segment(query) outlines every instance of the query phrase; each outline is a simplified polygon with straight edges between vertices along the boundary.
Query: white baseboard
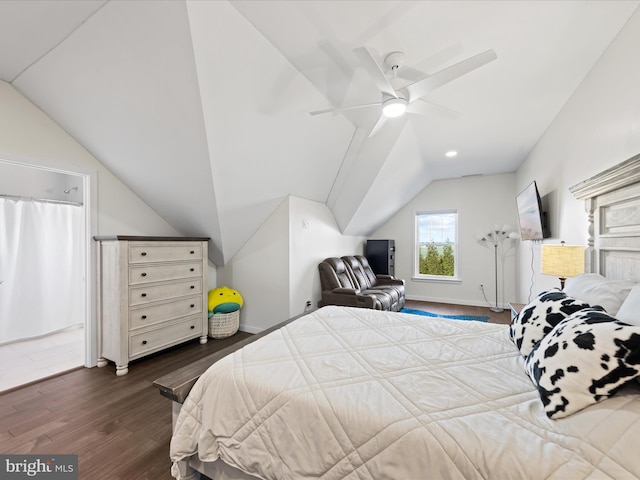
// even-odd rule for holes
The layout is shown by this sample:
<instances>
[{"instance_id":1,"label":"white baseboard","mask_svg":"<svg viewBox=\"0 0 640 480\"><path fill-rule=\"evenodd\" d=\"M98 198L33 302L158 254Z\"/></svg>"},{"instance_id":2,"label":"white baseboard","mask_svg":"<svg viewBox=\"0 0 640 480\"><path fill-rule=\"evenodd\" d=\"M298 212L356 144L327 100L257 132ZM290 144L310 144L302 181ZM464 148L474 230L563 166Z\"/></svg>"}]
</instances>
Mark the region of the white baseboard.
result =
<instances>
[{"instance_id":1,"label":"white baseboard","mask_svg":"<svg viewBox=\"0 0 640 480\"><path fill-rule=\"evenodd\" d=\"M257 334L260 333L266 329L264 328L241 324L239 328L240 331L253 334Z\"/></svg>"}]
</instances>

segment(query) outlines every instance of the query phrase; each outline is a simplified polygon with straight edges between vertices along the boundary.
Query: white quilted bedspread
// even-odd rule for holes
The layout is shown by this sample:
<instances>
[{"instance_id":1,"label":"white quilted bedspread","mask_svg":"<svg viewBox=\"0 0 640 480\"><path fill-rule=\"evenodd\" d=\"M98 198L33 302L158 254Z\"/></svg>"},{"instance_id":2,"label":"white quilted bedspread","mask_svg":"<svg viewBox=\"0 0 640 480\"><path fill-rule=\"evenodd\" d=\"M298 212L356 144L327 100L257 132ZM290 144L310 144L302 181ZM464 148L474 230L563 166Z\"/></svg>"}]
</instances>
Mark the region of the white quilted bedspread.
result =
<instances>
[{"instance_id":1,"label":"white quilted bedspread","mask_svg":"<svg viewBox=\"0 0 640 480\"><path fill-rule=\"evenodd\" d=\"M314 478L335 479L517 479L640 478L640 387L628 387L612 398L561 420L549 420L543 412L541 401L523 367L523 360L509 338L507 326L341 307L324 307L249 345L213 365L194 386L179 415L171 445L171 459L176 462L197 452L202 461L221 459L228 464L261 478L277 480Z\"/></svg>"}]
</instances>

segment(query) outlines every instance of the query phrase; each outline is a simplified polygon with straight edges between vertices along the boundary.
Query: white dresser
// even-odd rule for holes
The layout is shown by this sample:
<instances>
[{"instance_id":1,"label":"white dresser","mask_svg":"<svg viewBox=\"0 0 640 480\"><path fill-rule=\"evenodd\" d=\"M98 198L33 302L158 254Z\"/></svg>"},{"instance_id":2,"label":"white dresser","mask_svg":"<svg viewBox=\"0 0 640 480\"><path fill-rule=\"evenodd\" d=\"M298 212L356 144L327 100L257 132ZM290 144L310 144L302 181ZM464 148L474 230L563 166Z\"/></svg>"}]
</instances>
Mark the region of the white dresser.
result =
<instances>
[{"instance_id":1,"label":"white dresser","mask_svg":"<svg viewBox=\"0 0 640 480\"><path fill-rule=\"evenodd\" d=\"M200 343L206 343L208 330L207 267L207 238L151 237L125 236L100 236L94 238L98 243L97 253L98 265L98 305L100 333L98 367L106 366L109 359L116 364L116 375L127 375L129 361L195 338L200 338Z\"/></svg>"}]
</instances>

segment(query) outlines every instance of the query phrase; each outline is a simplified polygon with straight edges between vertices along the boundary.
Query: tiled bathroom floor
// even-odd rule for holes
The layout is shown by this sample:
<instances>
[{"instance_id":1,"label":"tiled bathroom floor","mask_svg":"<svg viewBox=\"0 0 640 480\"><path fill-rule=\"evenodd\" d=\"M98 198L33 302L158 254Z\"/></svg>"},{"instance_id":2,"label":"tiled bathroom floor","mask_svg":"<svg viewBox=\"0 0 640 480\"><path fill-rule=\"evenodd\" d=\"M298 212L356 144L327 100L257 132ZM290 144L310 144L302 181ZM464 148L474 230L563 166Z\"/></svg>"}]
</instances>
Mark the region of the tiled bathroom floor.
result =
<instances>
[{"instance_id":1,"label":"tiled bathroom floor","mask_svg":"<svg viewBox=\"0 0 640 480\"><path fill-rule=\"evenodd\" d=\"M24 384L84 365L85 352L84 343L84 328L78 327L35 339L3 345L0 345L0 392Z\"/></svg>"}]
</instances>

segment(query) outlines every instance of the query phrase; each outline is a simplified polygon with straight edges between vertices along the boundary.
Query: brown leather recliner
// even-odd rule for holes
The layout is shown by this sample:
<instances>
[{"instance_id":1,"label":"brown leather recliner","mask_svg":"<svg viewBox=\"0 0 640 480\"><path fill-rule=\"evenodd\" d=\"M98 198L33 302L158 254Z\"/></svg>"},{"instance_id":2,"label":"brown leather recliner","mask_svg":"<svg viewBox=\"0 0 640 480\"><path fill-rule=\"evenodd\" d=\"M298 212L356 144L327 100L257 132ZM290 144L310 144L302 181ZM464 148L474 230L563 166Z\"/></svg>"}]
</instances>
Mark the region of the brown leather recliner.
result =
<instances>
[{"instance_id":1,"label":"brown leather recliner","mask_svg":"<svg viewBox=\"0 0 640 480\"><path fill-rule=\"evenodd\" d=\"M398 280L392 289L372 287L367 287L368 282L367 275L376 275L365 270L372 270L366 261L366 267L354 257L342 257L347 259L347 264L343 259L332 257L325 260L318 265L321 281L322 297L317 306L334 305L350 306L383 310L399 310L404 303L404 284L403 280ZM402 294L401 296L397 287L401 286Z\"/></svg>"},{"instance_id":2,"label":"brown leather recliner","mask_svg":"<svg viewBox=\"0 0 640 480\"><path fill-rule=\"evenodd\" d=\"M326 305L334 305L349 306L374 309L379 310L389 310L391 305L391 296L381 291L362 291L359 286L353 279L344 262L340 258L334 257L326 259L318 265L320 275L322 292L322 297L318 304L319 308Z\"/></svg>"},{"instance_id":3,"label":"brown leather recliner","mask_svg":"<svg viewBox=\"0 0 640 480\"><path fill-rule=\"evenodd\" d=\"M361 255L354 256L345 256L341 258L345 263L355 282L359 286L361 290L375 290L382 291L390 295L392 299L390 311L399 311L404 307L405 301L405 290L404 281L389 275L378 275L374 273L366 257Z\"/></svg>"},{"instance_id":4,"label":"brown leather recliner","mask_svg":"<svg viewBox=\"0 0 640 480\"><path fill-rule=\"evenodd\" d=\"M395 277L391 275L377 274L372 269L366 256L360 255L356 255L355 257L362 266L362 270L366 276L367 280L366 287L372 289L395 290L398 294L398 302L397 309L391 309L395 311L400 311L405 306L405 284L404 280Z\"/></svg>"}]
</instances>

